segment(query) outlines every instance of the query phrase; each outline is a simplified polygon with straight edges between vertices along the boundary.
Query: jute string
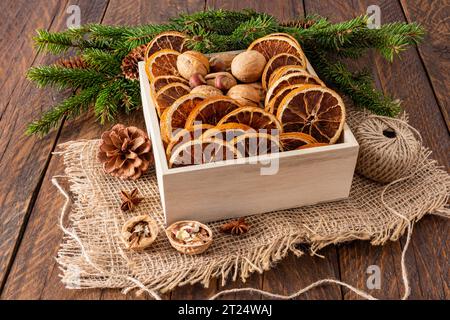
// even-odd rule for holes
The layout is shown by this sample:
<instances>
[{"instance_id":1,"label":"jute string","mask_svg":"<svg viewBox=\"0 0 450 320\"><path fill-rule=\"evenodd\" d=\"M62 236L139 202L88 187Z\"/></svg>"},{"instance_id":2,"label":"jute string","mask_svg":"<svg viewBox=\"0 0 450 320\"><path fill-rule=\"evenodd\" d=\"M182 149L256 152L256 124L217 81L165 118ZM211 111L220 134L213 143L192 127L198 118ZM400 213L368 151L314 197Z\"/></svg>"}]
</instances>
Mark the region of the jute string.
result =
<instances>
[{"instance_id":1,"label":"jute string","mask_svg":"<svg viewBox=\"0 0 450 320\"><path fill-rule=\"evenodd\" d=\"M405 121L397 119L380 116L370 116L355 129L355 136L360 146L360 150L357 164L356 171L364 176L379 182L385 183L389 183L407 175L417 167L417 163L419 159L422 140L420 133Z\"/></svg>"},{"instance_id":2,"label":"jute string","mask_svg":"<svg viewBox=\"0 0 450 320\"><path fill-rule=\"evenodd\" d=\"M351 197L344 201L282 211L248 217L253 227L247 237L231 238L218 234L214 243L207 253L199 256L189 257L176 253L160 236L152 250L140 255L131 254L122 248L115 232L128 217L116 209L118 200L113 196L118 190L138 186L147 199L141 211L153 214L163 228L162 213L157 195L156 178L151 174L133 183L118 181L104 175L94 158L97 145L95 141L79 141L66 144L63 151L66 167L66 175L55 177L52 181L66 199L59 221L65 237L57 259L62 267L64 283L80 288L107 287L122 288L124 293L134 290L138 293L147 292L155 299L161 299L157 291L170 290L179 285L200 282L207 286L211 277L222 277L222 285L230 275L233 281L240 275L243 280L254 271L261 272L270 268L273 262L280 260L290 251L301 256L302 251L294 246L298 243L309 243L312 255L328 244L359 239L371 240L373 244L382 244L388 240L395 240L406 230L406 242L401 255L402 278L405 289L402 299L407 299L410 293L405 257L410 241L414 223L427 212L433 212L444 217L449 217L449 210L445 208L449 196L450 182L448 175L436 167L432 160L427 159L429 153L423 151L414 171L380 188L377 184L356 176L353 185ZM342 285L365 299L376 299L371 294L336 279L322 279L290 295L282 295L253 288L234 289L221 291L209 299L214 299L228 293L251 292L258 293L270 298L291 299L321 285L332 284ZM59 178L69 179L74 200L69 217L72 228L64 227L64 221L69 210L70 196L58 183ZM81 271L81 277L74 282L71 265L76 265ZM217 231L223 221L209 225ZM357 206L361 204L368 211L365 215ZM400 218L401 222L391 219L387 213ZM385 197L389 193L396 201L390 201ZM230 255L236 249L236 254Z\"/></svg>"}]
</instances>

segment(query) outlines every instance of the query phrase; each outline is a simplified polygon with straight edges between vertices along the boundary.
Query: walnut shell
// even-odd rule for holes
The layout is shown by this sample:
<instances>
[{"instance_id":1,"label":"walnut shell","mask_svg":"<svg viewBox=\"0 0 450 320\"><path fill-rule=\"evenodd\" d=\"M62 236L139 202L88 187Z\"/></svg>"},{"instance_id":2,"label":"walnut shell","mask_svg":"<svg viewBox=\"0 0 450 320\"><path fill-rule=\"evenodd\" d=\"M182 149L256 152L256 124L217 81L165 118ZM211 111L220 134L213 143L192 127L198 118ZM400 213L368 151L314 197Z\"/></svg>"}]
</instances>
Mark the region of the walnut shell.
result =
<instances>
[{"instance_id":1,"label":"walnut shell","mask_svg":"<svg viewBox=\"0 0 450 320\"><path fill-rule=\"evenodd\" d=\"M230 73L226 72L215 72L217 73L212 73L207 75L205 78L207 84L211 86L213 86L219 89L219 90L226 91L237 84L236 80Z\"/></svg>"},{"instance_id":2,"label":"walnut shell","mask_svg":"<svg viewBox=\"0 0 450 320\"><path fill-rule=\"evenodd\" d=\"M206 251L211 245L213 241L213 233L211 229L206 225L197 221L185 220L176 222L169 226L166 230L166 234L168 238L171 245L178 251L182 253L191 255L200 254ZM187 243L183 243L179 241L175 238L173 234L173 230L178 227L189 223L193 223L198 224L200 228L204 230L208 235L205 241L199 243L191 244Z\"/></svg>"},{"instance_id":3,"label":"walnut shell","mask_svg":"<svg viewBox=\"0 0 450 320\"><path fill-rule=\"evenodd\" d=\"M193 94L201 94L207 97L215 96L219 96L223 95L222 91L212 86L206 85L201 85L192 89L190 93Z\"/></svg>"},{"instance_id":4,"label":"walnut shell","mask_svg":"<svg viewBox=\"0 0 450 320\"><path fill-rule=\"evenodd\" d=\"M265 100L266 92L263 88L261 82L253 82L255 83L250 83L247 85L251 86L257 90L260 96L260 101L263 102Z\"/></svg>"},{"instance_id":5,"label":"walnut shell","mask_svg":"<svg viewBox=\"0 0 450 320\"><path fill-rule=\"evenodd\" d=\"M266 59L262 54L257 51L253 50L249 50L241 53L236 56L233 60L231 66L232 75L242 82L249 83L258 81L260 79L266 64Z\"/></svg>"},{"instance_id":6,"label":"walnut shell","mask_svg":"<svg viewBox=\"0 0 450 320\"><path fill-rule=\"evenodd\" d=\"M177 61L177 67L178 71L182 77L188 80L195 74L197 73L205 77L209 70L209 61L207 57L201 53L194 51L186 51L178 56Z\"/></svg>"},{"instance_id":7,"label":"walnut shell","mask_svg":"<svg viewBox=\"0 0 450 320\"><path fill-rule=\"evenodd\" d=\"M258 107L259 105L260 99L260 95L257 89L255 89L252 85L246 84L240 84L233 87L228 91L227 96L235 100L243 106L249 106Z\"/></svg>"},{"instance_id":8,"label":"walnut shell","mask_svg":"<svg viewBox=\"0 0 450 320\"><path fill-rule=\"evenodd\" d=\"M126 221L122 228L121 233L122 239L124 243L127 248L136 251L141 251L149 247L155 240L158 234L158 227L156 222L151 218L147 215L141 215L132 218ZM148 230L148 235L136 238L136 234L133 234L134 229L138 224L142 224L147 226Z\"/></svg>"},{"instance_id":9,"label":"walnut shell","mask_svg":"<svg viewBox=\"0 0 450 320\"><path fill-rule=\"evenodd\" d=\"M234 53L225 52L221 53L216 53L212 54L209 60L211 72L217 72L228 71L231 69L231 65L232 61L236 56L238 54Z\"/></svg>"}]
</instances>

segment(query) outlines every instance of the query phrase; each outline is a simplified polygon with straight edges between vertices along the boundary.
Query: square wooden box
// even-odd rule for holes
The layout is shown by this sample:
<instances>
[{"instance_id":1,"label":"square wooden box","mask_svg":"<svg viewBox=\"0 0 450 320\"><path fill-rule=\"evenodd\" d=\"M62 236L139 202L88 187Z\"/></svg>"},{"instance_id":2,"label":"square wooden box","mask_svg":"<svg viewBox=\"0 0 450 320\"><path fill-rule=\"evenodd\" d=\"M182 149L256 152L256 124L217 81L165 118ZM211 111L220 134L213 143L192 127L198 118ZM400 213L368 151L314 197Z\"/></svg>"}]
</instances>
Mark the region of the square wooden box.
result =
<instances>
[{"instance_id":1,"label":"square wooden box","mask_svg":"<svg viewBox=\"0 0 450 320\"><path fill-rule=\"evenodd\" d=\"M145 62L139 62L140 81L143 109L147 130L152 140L156 171L162 205L165 213L166 225L181 220L194 220L205 222L266 212L343 199L349 196L353 176L357 158L359 146L348 126L345 126L339 142L333 145L261 156L255 161L255 157L169 169L163 144L160 133L159 121L151 95L149 81L145 71ZM278 162L277 174L260 174L267 171L272 164L274 168ZM315 74L312 68L308 63L308 72Z\"/></svg>"}]
</instances>

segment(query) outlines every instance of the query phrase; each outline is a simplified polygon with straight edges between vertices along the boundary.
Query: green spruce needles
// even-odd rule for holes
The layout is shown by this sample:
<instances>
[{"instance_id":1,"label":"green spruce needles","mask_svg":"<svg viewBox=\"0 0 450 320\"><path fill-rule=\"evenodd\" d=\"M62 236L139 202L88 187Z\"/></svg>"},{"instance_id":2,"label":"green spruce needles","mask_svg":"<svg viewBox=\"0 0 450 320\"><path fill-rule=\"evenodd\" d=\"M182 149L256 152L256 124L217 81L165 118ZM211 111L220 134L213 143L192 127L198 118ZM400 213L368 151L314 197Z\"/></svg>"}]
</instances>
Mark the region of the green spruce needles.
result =
<instances>
[{"instance_id":1,"label":"green spruce needles","mask_svg":"<svg viewBox=\"0 0 450 320\"><path fill-rule=\"evenodd\" d=\"M370 49L374 49L389 61L412 45L416 44L423 38L424 30L419 24L395 23L383 25L378 29L367 28L367 17L363 16L347 21L333 24L325 18L315 15L282 24L269 15L248 10L240 11L208 10L188 15L181 15L165 24L134 26L111 26L96 24L90 24L74 29L53 33L40 29L34 39L37 51L63 56L70 52L83 59L88 67L82 69L72 68L60 65L41 66L29 69L28 78L40 87L53 87L59 90L73 89L73 94L52 108L28 126L27 133L45 135L65 118L72 119L92 108L101 123L113 122L119 112L128 113L140 108L140 91L138 82L129 80L122 75L120 67L122 59L135 47L150 42L154 36L164 31L175 30L183 32L189 36L189 48L206 53L245 49L253 40L274 32L285 32L294 36L301 44L307 56L322 79L329 85L350 97L356 105L377 114L394 117L401 111L399 101L386 96L374 87L374 82L369 73L364 71L352 73L342 61L342 58L360 58Z\"/></svg>"}]
</instances>

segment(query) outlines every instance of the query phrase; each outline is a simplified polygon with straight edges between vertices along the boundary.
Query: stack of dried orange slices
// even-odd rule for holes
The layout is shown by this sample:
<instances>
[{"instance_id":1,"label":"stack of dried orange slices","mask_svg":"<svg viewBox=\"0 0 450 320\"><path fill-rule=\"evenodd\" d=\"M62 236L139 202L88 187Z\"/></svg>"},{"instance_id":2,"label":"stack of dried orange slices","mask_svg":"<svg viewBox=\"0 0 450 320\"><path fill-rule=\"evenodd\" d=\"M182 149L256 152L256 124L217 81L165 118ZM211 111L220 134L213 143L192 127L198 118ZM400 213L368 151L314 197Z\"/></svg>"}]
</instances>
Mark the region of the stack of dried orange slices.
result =
<instances>
[{"instance_id":1,"label":"stack of dried orange slices","mask_svg":"<svg viewBox=\"0 0 450 320\"><path fill-rule=\"evenodd\" d=\"M208 58L199 52L187 50L188 38L182 33L170 31L159 35L147 46L146 61L146 71L150 82L151 94L160 120L161 136L165 145L169 168L272 153L317 147L336 143L341 135L345 120L345 106L340 96L328 87L316 76L307 71L307 60L297 40L290 35L281 33L271 34L256 40L241 54L226 53L214 54Z\"/></svg>"}]
</instances>

